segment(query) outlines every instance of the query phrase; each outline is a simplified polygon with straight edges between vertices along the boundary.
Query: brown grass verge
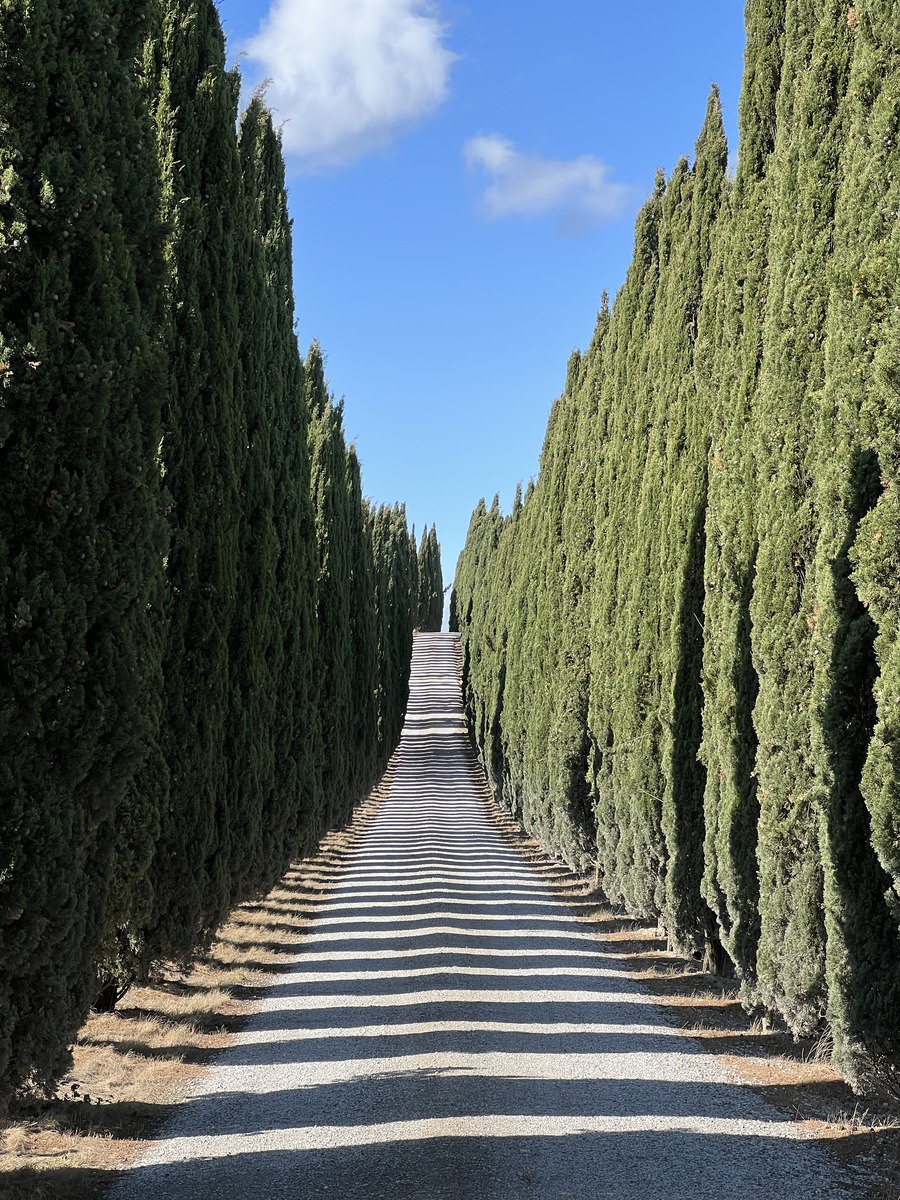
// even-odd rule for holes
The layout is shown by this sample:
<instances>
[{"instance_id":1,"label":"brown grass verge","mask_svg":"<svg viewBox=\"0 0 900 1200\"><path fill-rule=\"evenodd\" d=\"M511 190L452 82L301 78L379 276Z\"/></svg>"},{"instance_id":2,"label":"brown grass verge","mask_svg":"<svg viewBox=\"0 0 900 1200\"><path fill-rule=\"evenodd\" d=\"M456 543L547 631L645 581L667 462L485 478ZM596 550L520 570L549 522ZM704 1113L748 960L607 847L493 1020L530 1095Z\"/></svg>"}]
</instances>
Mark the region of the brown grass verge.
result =
<instances>
[{"instance_id":1,"label":"brown grass verge","mask_svg":"<svg viewBox=\"0 0 900 1200\"><path fill-rule=\"evenodd\" d=\"M655 922L640 919L610 905L592 877L585 878L552 856L507 813L497 808L485 787L486 804L493 821L559 899L602 940L606 948L621 956L631 977L639 980L651 993L675 1029L696 1041L723 1061L735 1077L797 1123L799 1136L820 1141L860 1183L860 1200L900 1200L900 1105L859 1099L830 1064L828 1039L794 1039L786 1030L747 1012L742 1006L737 981L702 971L696 962L668 949L666 938Z\"/></svg>"},{"instance_id":2,"label":"brown grass verge","mask_svg":"<svg viewBox=\"0 0 900 1200\"><path fill-rule=\"evenodd\" d=\"M235 909L207 950L189 964L161 963L148 984L131 987L113 1014L91 1013L73 1047L74 1065L50 1100L23 1097L0 1127L0 1200L98 1200L146 1146L193 1081L204 1073L216 1053L229 1045L255 1007L268 980L290 966L315 907L325 897L387 793L394 768L392 763L380 784L358 809L349 827L324 837L315 855L294 865L272 891Z\"/></svg>"}]
</instances>

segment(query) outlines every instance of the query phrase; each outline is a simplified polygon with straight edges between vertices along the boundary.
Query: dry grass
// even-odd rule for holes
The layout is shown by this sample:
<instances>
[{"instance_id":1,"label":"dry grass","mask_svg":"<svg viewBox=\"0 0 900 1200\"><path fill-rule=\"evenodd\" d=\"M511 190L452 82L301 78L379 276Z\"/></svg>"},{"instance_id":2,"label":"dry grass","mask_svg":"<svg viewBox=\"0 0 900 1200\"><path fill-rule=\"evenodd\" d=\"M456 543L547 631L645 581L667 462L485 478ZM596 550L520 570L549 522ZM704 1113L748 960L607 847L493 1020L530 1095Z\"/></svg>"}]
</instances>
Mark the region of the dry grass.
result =
<instances>
[{"instance_id":1,"label":"dry grass","mask_svg":"<svg viewBox=\"0 0 900 1200\"><path fill-rule=\"evenodd\" d=\"M348 829L325 836L316 855L295 865L269 894L239 907L218 931L212 945L189 965L161 964L148 984L130 988L113 1014L91 1013L73 1048L73 1068L52 1099L25 1098L0 1129L0 1200L99 1200L126 1166L137 1157L194 1079L203 1074L214 1053L228 1046L254 1007L266 982L290 963L317 904L331 888L337 873L377 810L393 775L390 766L383 782L361 807Z\"/></svg>"},{"instance_id":2,"label":"dry grass","mask_svg":"<svg viewBox=\"0 0 900 1200\"><path fill-rule=\"evenodd\" d=\"M599 888L597 878L584 877L553 858L508 815L488 803L494 822L556 895L602 941L604 950L620 956L629 973L648 989L676 1029L717 1055L736 1077L797 1122L801 1136L819 1141L860 1179L860 1200L900 1200L900 1105L860 1102L830 1063L831 1043L827 1033L813 1039L795 1039L771 1017L748 1013L742 1006L738 981L704 972L699 963L673 951L655 921L642 920L610 904Z\"/></svg>"}]
</instances>

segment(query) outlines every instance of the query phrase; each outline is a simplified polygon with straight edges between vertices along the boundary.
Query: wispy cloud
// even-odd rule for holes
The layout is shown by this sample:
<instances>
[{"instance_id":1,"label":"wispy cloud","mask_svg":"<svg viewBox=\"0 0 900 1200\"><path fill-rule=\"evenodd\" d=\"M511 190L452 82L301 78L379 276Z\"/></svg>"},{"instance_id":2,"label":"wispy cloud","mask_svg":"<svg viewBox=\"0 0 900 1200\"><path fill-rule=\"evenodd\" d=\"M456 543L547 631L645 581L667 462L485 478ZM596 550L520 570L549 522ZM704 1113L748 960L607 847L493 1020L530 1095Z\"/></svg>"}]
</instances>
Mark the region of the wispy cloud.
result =
<instances>
[{"instance_id":1,"label":"wispy cloud","mask_svg":"<svg viewBox=\"0 0 900 1200\"><path fill-rule=\"evenodd\" d=\"M465 141L463 152L467 166L484 172L490 179L483 196L486 213L492 219L513 216L530 218L557 213L560 233L566 236L580 236L595 226L616 220L622 215L630 193L629 186L609 181L609 167L590 154L570 161L542 158L521 153L510 140L498 134L485 134Z\"/></svg>"},{"instance_id":2,"label":"wispy cloud","mask_svg":"<svg viewBox=\"0 0 900 1200\"><path fill-rule=\"evenodd\" d=\"M454 56L445 46L446 29L432 0L276 0L259 31L246 48L256 74L270 78L267 101L283 122L284 149L308 172L337 167L389 144L395 136L435 110L448 95L448 75Z\"/></svg>"}]
</instances>

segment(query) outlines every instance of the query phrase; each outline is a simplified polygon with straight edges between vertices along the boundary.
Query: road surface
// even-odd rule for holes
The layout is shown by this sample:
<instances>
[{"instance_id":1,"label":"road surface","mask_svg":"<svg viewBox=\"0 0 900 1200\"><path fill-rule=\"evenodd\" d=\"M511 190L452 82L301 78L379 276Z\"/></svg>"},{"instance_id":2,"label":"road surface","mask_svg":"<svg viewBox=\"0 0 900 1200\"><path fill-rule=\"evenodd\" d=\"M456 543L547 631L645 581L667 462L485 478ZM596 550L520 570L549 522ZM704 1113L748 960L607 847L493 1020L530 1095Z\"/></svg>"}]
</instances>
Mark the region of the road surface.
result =
<instances>
[{"instance_id":1,"label":"road surface","mask_svg":"<svg viewBox=\"0 0 900 1200\"><path fill-rule=\"evenodd\" d=\"M248 1026L179 1108L149 1152L115 1187L114 1200L526 1200L805 1200L852 1195L820 1148L798 1137L794 1124L734 1079L720 1061L674 1030L613 950L579 924L492 824L465 735L459 696L454 634L416 638L411 699L391 792L305 936L293 968L278 978Z\"/></svg>"}]
</instances>

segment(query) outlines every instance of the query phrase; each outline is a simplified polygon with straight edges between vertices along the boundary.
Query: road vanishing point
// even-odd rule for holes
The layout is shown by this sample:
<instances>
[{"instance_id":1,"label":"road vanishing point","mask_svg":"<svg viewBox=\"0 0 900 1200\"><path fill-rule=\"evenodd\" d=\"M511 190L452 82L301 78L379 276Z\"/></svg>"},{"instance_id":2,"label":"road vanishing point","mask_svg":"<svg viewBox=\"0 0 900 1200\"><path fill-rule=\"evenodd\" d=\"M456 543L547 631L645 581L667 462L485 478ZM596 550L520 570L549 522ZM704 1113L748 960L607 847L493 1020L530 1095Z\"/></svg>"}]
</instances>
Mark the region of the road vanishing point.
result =
<instances>
[{"instance_id":1,"label":"road vanishing point","mask_svg":"<svg viewBox=\"0 0 900 1200\"><path fill-rule=\"evenodd\" d=\"M790 1120L741 1083L719 1059L676 1030L629 970L615 946L577 920L492 821L484 781L468 742L461 708L457 635L432 633L415 639L410 703L390 790L301 939L295 961L267 990L258 1011L179 1106L145 1155L114 1186L113 1200L686 1200L810 1200L854 1195L837 1165Z\"/></svg>"}]
</instances>

